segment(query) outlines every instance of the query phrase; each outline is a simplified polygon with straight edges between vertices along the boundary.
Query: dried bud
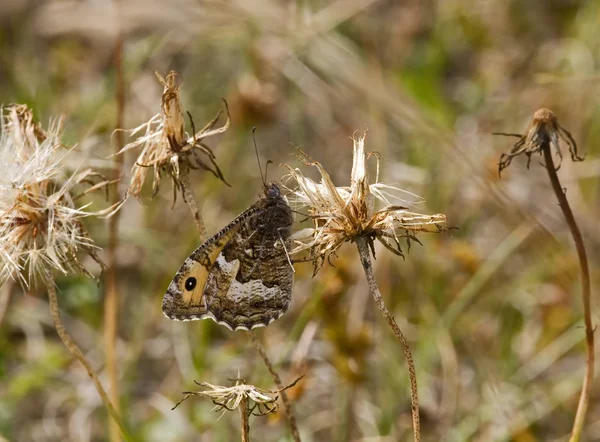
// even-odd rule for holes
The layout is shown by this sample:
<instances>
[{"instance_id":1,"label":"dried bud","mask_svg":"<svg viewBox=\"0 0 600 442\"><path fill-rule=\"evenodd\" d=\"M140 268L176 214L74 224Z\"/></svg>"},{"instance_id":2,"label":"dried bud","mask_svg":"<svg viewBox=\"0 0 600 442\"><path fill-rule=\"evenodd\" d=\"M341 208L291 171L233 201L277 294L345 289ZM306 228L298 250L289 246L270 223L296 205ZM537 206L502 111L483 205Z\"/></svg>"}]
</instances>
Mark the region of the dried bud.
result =
<instances>
[{"instance_id":1,"label":"dried bud","mask_svg":"<svg viewBox=\"0 0 600 442\"><path fill-rule=\"evenodd\" d=\"M568 145L572 161L583 161L584 158L579 156L576 143L570 132L561 126L558 122L556 115L550 110L545 107L536 111L527 129L525 135L504 133L495 133L498 135L513 136L519 138L509 153L503 153L500 158L499 165L499 174L510 165L513 158L519 155L523 154L528 157L527 168L529 168L532 154L537 153L541 153L544 147L553 147L562 162L562 154L558 140L562 139Z\"/></svg>"}]
</instances>

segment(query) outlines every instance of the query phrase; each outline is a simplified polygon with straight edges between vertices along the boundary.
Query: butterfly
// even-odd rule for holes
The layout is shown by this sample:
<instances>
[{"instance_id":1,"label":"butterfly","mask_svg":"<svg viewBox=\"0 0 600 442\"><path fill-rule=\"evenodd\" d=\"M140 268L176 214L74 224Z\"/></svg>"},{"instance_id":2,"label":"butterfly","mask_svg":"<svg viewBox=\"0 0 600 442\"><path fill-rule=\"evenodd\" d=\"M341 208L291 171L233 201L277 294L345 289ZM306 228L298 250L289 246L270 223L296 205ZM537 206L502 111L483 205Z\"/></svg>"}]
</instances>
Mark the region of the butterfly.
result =
<instances>
[{"instance_id":1,"label":"butterfly","mask_svg":"<svg viewBox=\"0 0 600 442\"><path fill-rule=\"evenodd\" d=\"M268 325L283 315L290 306L294 271L287 252L286 240L291 234L293 219L291 209L276 183L266 184L263 178L263 195L251 206L220 231L197 248L185 261L176 274L169 286L162 302L163 313L170 319L183 321L210 318L232 330L247 330Z\"/></svg>"}]
</instances>

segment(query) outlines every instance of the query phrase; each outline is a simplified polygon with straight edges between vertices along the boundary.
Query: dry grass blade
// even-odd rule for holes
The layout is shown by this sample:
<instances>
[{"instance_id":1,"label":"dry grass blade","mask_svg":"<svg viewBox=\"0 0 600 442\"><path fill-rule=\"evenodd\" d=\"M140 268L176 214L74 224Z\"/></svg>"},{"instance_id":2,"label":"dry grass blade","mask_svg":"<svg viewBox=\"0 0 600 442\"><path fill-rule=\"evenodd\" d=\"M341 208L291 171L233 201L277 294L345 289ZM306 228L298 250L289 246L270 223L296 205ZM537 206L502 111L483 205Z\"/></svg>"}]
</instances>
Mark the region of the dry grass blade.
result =
<instances>
[{"instance_id":1,"label":"dry grass blade","mask_svg":"<svg viewBox=\"0 0 600 442\"><path fill-rule=\"evenodd\" d=\"M120 211L109 218L107 224L108 235L107 254L108 267L105 276L104 321L104 345L106 356L106 362L110 387L109 391L110 397L116 408L116 412L120 414L120 398L118 368L116 352L119 305L120 295L117 280L118 265L117 258L117 251L119 243L119 233ZM114 62L116 82L115 94L116 114L115 128L123 127L126 100L125 99L125 84L123 68L124 44L124 38L119 30L114 49ZM124 157L116 155L113 159L113 180L104 179L104 183L113 184L112 205L119 205L121 198L118 182L123 169ZM109 437L111 442L120 442L118 427L111 422L109 428ZM113 151L118 152L124 144L124 133L119 131L116 135L116 144Z\"/></svg>"}]
</instances>

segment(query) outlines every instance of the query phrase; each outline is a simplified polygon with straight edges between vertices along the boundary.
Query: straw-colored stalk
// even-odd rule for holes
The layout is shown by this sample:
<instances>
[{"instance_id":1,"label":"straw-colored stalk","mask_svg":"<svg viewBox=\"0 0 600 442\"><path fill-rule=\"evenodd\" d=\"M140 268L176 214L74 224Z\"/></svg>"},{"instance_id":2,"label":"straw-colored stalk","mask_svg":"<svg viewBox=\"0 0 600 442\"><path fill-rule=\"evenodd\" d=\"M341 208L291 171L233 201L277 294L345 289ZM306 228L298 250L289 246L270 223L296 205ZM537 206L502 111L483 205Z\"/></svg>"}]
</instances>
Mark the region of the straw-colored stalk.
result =
<instances>
[{"instance_id":1,"label":"straw-colored stalk","mask_svg":"<svg viewBox=\"0 0 600 442\"><path fill-rule=\"evenodd\" d=\"M106 288L104 304L104 343L106 358L106 364L109 380L111 401L114 403L117 413L120 413L120 404L119 381L116 352L119 304L119 295L117 279L118 264L117 259L117 253L119 238L119 231L120 212L116 212L108 221ZM114 52L114 58L116 85L115 97L116 109L116 128L122 127L125 109L125 86L123 68L123 36L118 34ZM123 166L123 156L114 156L113 161L113 177L115 181L119 180ZM112 442L120 441L119 430L112 421L109 427L109 437ZM122 132L117 132L116 141L113 152L118 153L124 144L124 137ZM119 191L119 182L113 184L112 203L117 205L121 199Z\"/></svg>"}]
</instances>

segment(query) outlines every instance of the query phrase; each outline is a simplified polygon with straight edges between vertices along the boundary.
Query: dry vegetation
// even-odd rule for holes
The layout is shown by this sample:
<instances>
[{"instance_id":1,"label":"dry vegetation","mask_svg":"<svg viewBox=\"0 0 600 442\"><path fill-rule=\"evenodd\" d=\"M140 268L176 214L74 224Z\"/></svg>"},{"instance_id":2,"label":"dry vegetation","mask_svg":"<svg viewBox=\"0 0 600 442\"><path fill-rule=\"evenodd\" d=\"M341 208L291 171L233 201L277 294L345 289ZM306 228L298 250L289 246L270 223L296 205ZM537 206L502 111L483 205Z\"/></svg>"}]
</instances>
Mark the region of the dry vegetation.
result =
<instances>
[{"instance_id":1,"label":"dry vegetation","mask_svg":"<svg viewBox=\"0 0 600 442\"><path fill-rule=\"evenodd\" d=\"M547 175L539 145L491 135L496 132L528 134L528 124L537 108L551 108L558 118L564 157L558 175L586 246L591 284L591 326L597 325L600 245L600 139L598 2L432 1L317 0L312 2L156 0L98 1L0 1L0 104L4 104L0 156L1 263L0 312L0 441L118 441L118 427L109 432L109 413L88 374L95 370L110 398L116 397L128 439L138 441L222 441L239 440L290 441L292 437L280 396L284 393L291 403L302 441L412 441L410 378L402 350L387 323L394 318L412 350L418 386L421 441L567 441L570 436L586 371L586 330L578 254ZM262 187L250 130L255 126L262 161L271 160L269 180L283 180L300 211L314 217L306 223L299 213L293 230L310 229L295 245L317 263L296 263L292 306L282 318L255 333L254 344L246 332L232 332L210 321L175 323L161 315L161 299L174 273L207 231L209 237L254 202ZM361 202L366 188L391 211L356 204L356 225L326 208L335 187L339 197ZM368 128L365 150L379 152L366 163L371 183L386 183L355 190L352 142ZM444 214L455 229L435 235L418 232L416 243L398 211L420 222L419 214ZM582 441L600 440L600 386L592 383ZM243 413L214 413L212 402L191 397L173 410L185 391L197 390L194 379L210 391L196 394L245 411L264 401L247 422ZM42 159L28 169L18 165L33 155L27 150L15 161L6 147L26 143L41 147ZM56 300L64 328L82 351L75 359L58 337ZM255 347L260 341L281 379L276 383ZM369 293L379 292L392 316L384 321ZM305 198L321 185L322 169L328 172L324 200ZM377 258L367 263L369 242L360 234L370 228ZM20 136L5 136L21 120L28 129ZM145 140L127 131L114 132L116 128L147 130ZM21 108L6 107L19 102L33 109L33 118ZM179 108L164 97L166 90L176 94ZM121 207L111 225L102 216ZM361 264L374 270L374 278L366 279ZM28 255L38 260L39 271L31 269ZM52 242L59 254L37 245ZM337 221L354 226L342 234ZM60 230L37 228L57 222ZM115 193L114 175L123 175ZM399 244L403 257L389 251ZM96 258L113 269L103 271Z\"/></svg>"}]
</instances>

